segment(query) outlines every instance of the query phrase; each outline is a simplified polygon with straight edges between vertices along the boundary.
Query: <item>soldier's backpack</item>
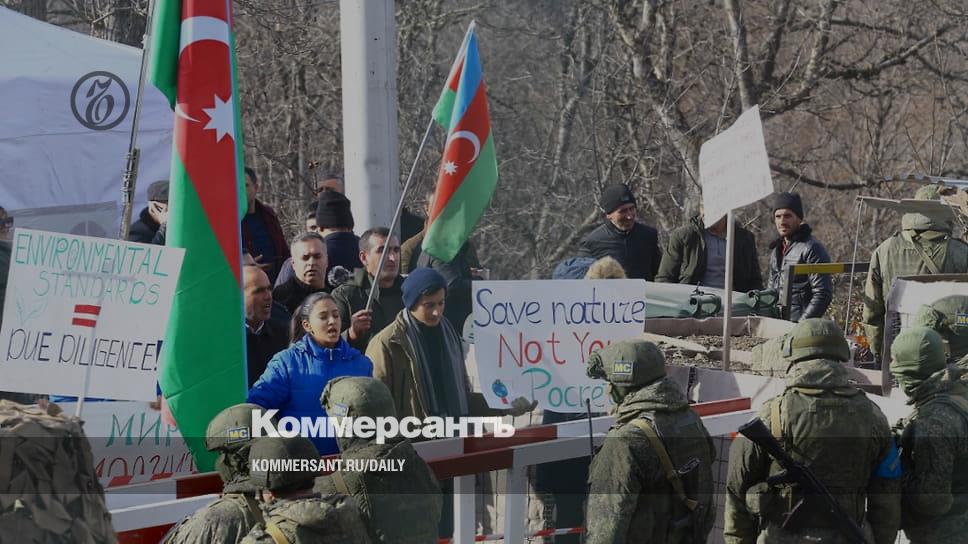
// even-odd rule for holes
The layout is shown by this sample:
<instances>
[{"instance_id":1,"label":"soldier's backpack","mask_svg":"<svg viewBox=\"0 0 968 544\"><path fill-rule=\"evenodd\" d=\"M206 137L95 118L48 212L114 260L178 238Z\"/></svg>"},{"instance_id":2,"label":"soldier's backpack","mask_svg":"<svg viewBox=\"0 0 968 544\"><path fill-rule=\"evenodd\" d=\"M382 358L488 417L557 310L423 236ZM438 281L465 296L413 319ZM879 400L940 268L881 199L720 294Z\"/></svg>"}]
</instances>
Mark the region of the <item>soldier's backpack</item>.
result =
<instances>
[{"instance_id":1,"label":"soldier's backpack","mask_svg":"<svg viewBox=\"0 0 968 544\"><path fill-rule=\"evenodd\" d=\"M117 542L104 497L104 492L96 477L91 449L79 419L63 416L55 404L45 410L8 401L0 401L0 542L104 544Z\"/></svg>"},{"instance_id":2,"label":"soldier's backpack","mask_svg":"<svg viewBox=\"0 0 968 544\"><path fill-rule=\"evenodd\" d=\"M275 544L307 544L321 542L329 544L369 544L371 541L356 502L352 497L337 495L328 495L289 500L283 499L268 506L265 510L265 525L258 525L251 535L262 529L269 535Z\"/></svg>"}]
</instances>

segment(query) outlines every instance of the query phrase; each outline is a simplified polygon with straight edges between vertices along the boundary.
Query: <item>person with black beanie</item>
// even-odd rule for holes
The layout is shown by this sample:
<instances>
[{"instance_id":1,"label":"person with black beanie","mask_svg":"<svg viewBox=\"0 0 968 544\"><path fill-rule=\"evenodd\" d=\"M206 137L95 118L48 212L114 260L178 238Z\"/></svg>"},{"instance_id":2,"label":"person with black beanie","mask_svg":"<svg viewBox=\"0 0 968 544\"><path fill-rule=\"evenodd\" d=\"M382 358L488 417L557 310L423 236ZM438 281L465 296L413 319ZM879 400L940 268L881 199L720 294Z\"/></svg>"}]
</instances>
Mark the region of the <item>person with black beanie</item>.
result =
<instances>
[{"instance_id":1,"label":"person with black beanie","mask_svg":"<svg viewBox=\"0 0 968 544\"><path fill-rule=\"evenodd\" d=\"M613 184L604 189L599 200L599 208L603 215L603 223L584 237L580 245L579 256L599 259L608 256L613 257L621 264L629 278L642 279L653 281L658 271L661 259L661 251L658 240L658 231L654 228L637 221L637 202L630 188L623 184Z\"/></svg>"},{"instance_id":2,"label":"person with black beanie","mask_svg":"<svg viewBox=\"0 0 968 544\"><path fill-rule=\"evenodd\" d=\"M359 257L359 239L353 232L355 224L351 209L351 202L341 193L324 189L319 195L316 210L316 224L318 231L323 237L326 242L330 270L337 266L341 266L350 272L362 266Z\"/></svg>"},{"instance_id":3,"label":"person with black beanie","mask_svg":"<svg viewBox=\"0 0 968 544\"><path fill-rule=\"evenodd\" d=\"M804 222L804 211L801 197L795 193L784 192L775 196L771 207L774 221L779 237L770 244L770 273L769 288L782 292L786 274L786 268L791 265L806 263L830 263L829 254L823 245L813 237L811 227ZM823 317L832 300L832 281L830 275L811 274L794 276L790 287L791 297L789 307L782 308L784 317L794 322L809 318Z\"/></svg>"}]
</instances>

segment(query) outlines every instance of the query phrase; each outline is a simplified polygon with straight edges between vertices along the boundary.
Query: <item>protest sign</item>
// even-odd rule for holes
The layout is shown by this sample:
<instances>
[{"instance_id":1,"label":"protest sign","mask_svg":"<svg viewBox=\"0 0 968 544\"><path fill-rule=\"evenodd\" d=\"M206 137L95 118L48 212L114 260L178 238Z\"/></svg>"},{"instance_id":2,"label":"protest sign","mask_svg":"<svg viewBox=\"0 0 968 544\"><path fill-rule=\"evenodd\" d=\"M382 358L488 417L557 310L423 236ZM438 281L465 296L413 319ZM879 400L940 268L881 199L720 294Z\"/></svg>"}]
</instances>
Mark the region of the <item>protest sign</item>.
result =
<instances>
[{"instance_id":1,"label":"protest sign","mask_svg":"<svg viewBox=\"0 0 968 544\"><path fill-rule=\"evenodd\" d=\"M643 334L645 319L645 282L641 280L545 280L541 281L486 281L473 283L473 316L475 357L481 391L492 408L506 408L515 397L522 396L539 401L539 407L565 413L585 411L585 399L591 400L592 411L604 411L610 404L606 391L606 381L589 379L585 373L588 357L594 351L617 341L633 339Z\"/></svg>"},{"instance_id":2,"label":"protest sign","mask_svg":"<svg viewBox=\"0 0 968 544\"><path fill-rule=\"evenodd\" d=\"M91 367L89 397L133 400L154 400L156 396L156 369L183 256L183 249L17 228L12 241L11 260L0 340L0 390L61 395L80 395L87 367Z\"/></svg>"},{"instance_id":3,"label":"protest sign","mask_svg":"<svg viewBox=\"0 0 968 544\"><path fill-rule=\"evenodd\" d=\"M713 224L732 210L757 201L771 194L774 190L758 107L754 106L742 114L731 127L703 144L700 151L699 166L703 197L704 221L707 226Z\"/></svg>"},{"instance_id":4,"label":"protest sign","mask_svg":"<svg viewBox=\"0 0 968 544\"><path fill-rule=\"evenodd\" d=\"M194 460L187 446L175 427L167 425L162 419L160 411L153 410L145 402L87 402L84 409L84 430L92 449L95 472L101 484L105 487L145 482L195 472ZM75 413L76 403L58 403L65 413Z\"/></svg>"}]
</instances>

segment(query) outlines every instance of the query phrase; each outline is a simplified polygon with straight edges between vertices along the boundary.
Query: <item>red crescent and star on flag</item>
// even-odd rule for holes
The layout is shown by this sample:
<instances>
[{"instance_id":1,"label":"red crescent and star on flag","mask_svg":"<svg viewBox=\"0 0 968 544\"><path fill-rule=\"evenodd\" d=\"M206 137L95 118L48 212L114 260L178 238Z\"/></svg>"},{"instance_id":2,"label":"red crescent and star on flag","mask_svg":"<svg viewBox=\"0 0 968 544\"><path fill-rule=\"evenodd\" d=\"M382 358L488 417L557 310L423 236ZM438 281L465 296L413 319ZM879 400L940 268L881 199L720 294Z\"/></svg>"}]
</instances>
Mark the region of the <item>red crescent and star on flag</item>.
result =
<instances>
[{"instance_id":1,"label":"red crescent and star on flag","mask_svg":"<svg viewBox=\"0 0 968 544\"><path fill-rule=\"evenodd\" d=\"M187 3L183 5L177 96L175 111L175 140L178 152L207 217L216 218L238 207L238 185L236 167L236 134L232 68L229 47L230 23L228 5L225 1ZM229 265L240 282L239 263L241 259L238 224L231 221L210 220L211 227Z\"/></svg>"}]
</instances>

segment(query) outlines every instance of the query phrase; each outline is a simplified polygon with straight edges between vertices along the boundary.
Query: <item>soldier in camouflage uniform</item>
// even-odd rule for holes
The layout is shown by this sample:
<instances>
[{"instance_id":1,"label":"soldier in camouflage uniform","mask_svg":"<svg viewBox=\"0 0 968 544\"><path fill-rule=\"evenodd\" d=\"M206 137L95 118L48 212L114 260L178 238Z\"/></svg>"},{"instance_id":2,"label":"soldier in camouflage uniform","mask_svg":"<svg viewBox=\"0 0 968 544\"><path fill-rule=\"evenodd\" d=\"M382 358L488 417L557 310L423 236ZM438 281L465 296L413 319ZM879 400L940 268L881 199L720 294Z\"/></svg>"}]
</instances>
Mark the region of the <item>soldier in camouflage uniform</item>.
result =
<instances>
[{"instance_id":1,"label":"soldier in camouflage uniform","mask_svg":"<svg viewBox=\"0 0 968 544\"><path fill-rule=\"evenodd\" d=\"M312 470L278 471L271 467L265 471L261 465L251 471L251 483L260 490L263 502L264 522L257 524L243 540L242 544L368 544L372 542L355 499L346 495L332 494L322 496L312 491L314 480L318 473ZM298 436L292 438L265 437L254 441L250 453L250 464L257 460L292 460L305 463L318 461L321 457L312 442L306 438Z\"/></svg>"},{"instance_id":2,"label":"soldier in camouflage uniform","mask_svg":"<svg viewBox=\"0 0 968 544\"><path fill-rule=\"evenodd\" d=\"M901 447L905 474L903 488L903 528L908 538L914 544L927 543L936 544L968 542L968 392L964 380L968 370L959 366L946 366L942 337L932 330L921 326L903 330L892 344L893 360L889 368L914 406L913 414L902 422Z\"/></svg>"},{"instance_id":3,"label":"soldier in camouflage uniform","mask_svg":"<svg viewBox=\"0 0 968 544\"><path fill-rule=\"evenodd\" d=\"M916 315L913 324L915 326L922 326L930 328L939 333L948 346L948 363L954 363L960 361L968 355L968 296L962 295L951 295L940 299L929 305L922 305Z\"/></svg>"},{"instance_id":4,"label":"soldier in camouflage uniform","mask_svg":"<svg viewBox=\"0 0 968 544\"><path fill-rule=\"evenodd\" d=\"M847 370L843 363L849 358L849 349L841 330L832 320L809 319L800 322L787 334L782 351L789 364L784 393L765 402L758 414L788 454L811 469L819 480L825 484L845 511L868 535L868 541L877 544L894 543L900 519L900 464L887 421L880 409L858 389L849 384ZM725 516L725 541L730 544L823 542L837 544L852 541L816 497L805 495L796 483L770 486L766 479L782 470L759 446L738 434L730 449Z\"/></svg>"},{"instance_id":5,"label":"soldier in camouflage uniform","mask_svg":"<svg viewBox=\"0 0 968 544\"><path fill-rule=\"evenodd\" d=\"M634 542L699 544L705 542L714 521L712 468L715 452L712 441L700 419L690 408L683 393L674 381L666 377L662 352L651 342L629 341L614 344L593 354L586 371L590 377L609 380L609 392L615 402L615 423L590 465L586 544ZM683 474L671 480L666 476L675 470Z\"/></svg>"},{"instance_id":6,"label":"soldier in camouflage uniform","mask_svg":"<svg viewBox=\"0 0 968 544\"><path fill-rule=\"evenodd\" d=\"M252 410L264 410L260 406L252 404L237 404L222 411L211 420L206 431L206 449L219 454L214 465L224 484L222 496L183 521L170 532L163 542L167 544L206 544L211 542L228 543L238 543L263 517L255 498L256 490L249 480L249 468L248 461L251 442Z\"/></svg>"},{"instance_id":7,"label":"soldier in camouflage uniform","mask_svg":"<svg viewBox=\"0 0 968 544\"><path fill-rule=\"evenodd\" d=\"M879 356L883 346L883 327L887 301L893 280L900 276L929 274L960 273L968 269L968 245L952 236L953 222L948 214L907 213L902 216L902 230L881 243L871 255L870 266L865 286L864 307L862 321L873 352ZM935 200L939 199L937 186L921 187L914 197L920 200Z\"/></svg>"},{"instance_id":8,"label":"soldier in camouflage uniform","mask_svg":"<svg viewBox=\"0 0 968 544\"><path fill-rule=\"evenodd\" d=\"M401 472L358 472L341 470L317 479L315 490L324 494L339 493L355 497L374 541L389 544L422 544L436 541L442 505L441 489L431 469L416 453L409 440L402 438L390 438L383 444L376 443L376 438L338 437L338 442L343 459L397 460L403 463ZM395 409L389 389L381 381L366 377L340 377L329 382L323 392L321 402L329 417L343 417L396 418Z\"/></svg>"}]
</instances>

